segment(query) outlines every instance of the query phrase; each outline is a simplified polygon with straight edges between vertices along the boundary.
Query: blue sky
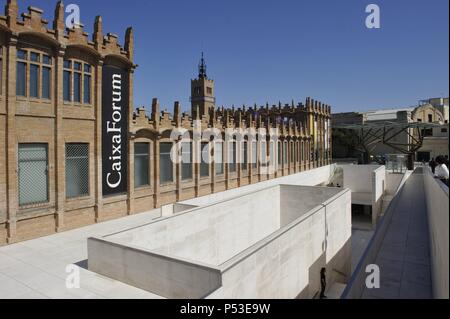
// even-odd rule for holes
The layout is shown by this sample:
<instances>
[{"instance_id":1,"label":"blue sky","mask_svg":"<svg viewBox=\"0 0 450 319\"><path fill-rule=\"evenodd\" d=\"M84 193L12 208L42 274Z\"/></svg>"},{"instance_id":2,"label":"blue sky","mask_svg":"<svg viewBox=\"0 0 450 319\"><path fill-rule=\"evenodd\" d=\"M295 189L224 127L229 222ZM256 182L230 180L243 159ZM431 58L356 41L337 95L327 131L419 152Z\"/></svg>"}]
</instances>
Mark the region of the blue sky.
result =
<instances>
[{"instance_id":1,"label":"blue sky","mask_svg":"<svg viewBox=\"0 0 450 319\"><path fill-rule=\"evenodd\" d=\"M99 14L103 17L104 31L119 34L122 44L126 26L134 26L136 45L135 62L139 65L135 75L135 106L150 106L152 97L159 97L162 107L172 110L174 101L179 100L185 110L189 110L190 79L196 76L200 51L205 51L209 77L215 78L217 105L234 106L284 102L301 101L310 96L331 105L335 112L415 105L420 98L448 96L449 78L449 0L301 0L292 1L238 0L129 0L125 1L89 0L65 0L64 4L75 3L81 7L81 19L86 31L92 34L93 19ZM381 11L381 29L367 29L365 7L371 3L379 4ZM46 18L52 23L55 0L19 0L22 12L30 5L44 9Z\"/></svg>"}]
</instances>

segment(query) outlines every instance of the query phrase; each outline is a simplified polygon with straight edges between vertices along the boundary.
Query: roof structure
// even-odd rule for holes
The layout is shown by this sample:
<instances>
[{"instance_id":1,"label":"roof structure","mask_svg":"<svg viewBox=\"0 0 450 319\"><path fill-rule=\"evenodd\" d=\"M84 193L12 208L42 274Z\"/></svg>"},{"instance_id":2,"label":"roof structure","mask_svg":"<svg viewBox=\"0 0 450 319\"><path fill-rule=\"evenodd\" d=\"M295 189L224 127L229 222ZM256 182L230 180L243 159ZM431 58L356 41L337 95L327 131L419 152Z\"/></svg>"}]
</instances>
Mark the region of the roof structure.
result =
<instances>
[{"instance_id":1,"label":"roof structure","mask_svg":"<svg viewBox=\"0 0 450 319\"><path fill-rule=\"evenodd\" d=\"M387 145L399 152L408 155L408 165L409 169L413 169L413 156L423 145L424 135L422 131L425 129L430 129L441 125L438 123L432 123L414 122L406 123L387 121L381 121L377 122L368 122L360 124L343 124L333 125L333 129L344 129L357 131L357 144L356 149L368 156L379 143ZM400 143L396 141L396 137L401 134L406 134L408 137L407 142Z\"/></svg>"}]
</instances>

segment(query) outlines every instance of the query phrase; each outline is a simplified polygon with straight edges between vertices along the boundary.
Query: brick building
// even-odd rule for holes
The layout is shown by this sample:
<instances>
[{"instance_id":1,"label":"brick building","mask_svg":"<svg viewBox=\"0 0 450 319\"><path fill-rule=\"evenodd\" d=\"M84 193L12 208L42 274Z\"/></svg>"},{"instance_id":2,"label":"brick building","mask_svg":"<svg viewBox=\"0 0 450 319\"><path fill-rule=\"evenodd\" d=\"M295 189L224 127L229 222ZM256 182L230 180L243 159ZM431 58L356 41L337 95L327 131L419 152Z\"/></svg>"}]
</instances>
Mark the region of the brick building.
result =
<instances>
[{"instance_id":1,"label":"brick building","mask_svg":"<svg viewBox=\"0 0 450 319\"><path fill-rule=\"evenodd\" d=\"M157 100L153 99L151 115L147 115L142 107L134 111L133 104L134 43L132 28L126 29L124 46L120 46L117 35L103 33L101 16L96 18L92 39L85 33L82 26L72 29L65 29L63 4L58 2L52 27L42 16L42 10L32 7L19 18L17 0L7 0L4 16L0 16L0 244L12 243L148 210L181 200L241 186L329 164L331 151L330 107L308 98L305 103L234 109L216 108L214 94L214 81L208 78L203 57L199 67L198 79L192 80L191 114L182 113L180 104L175 102L173 114L161 111ZM256 139L246 139L241 143L226 143L207 140L183 146L183 153L208 152L213 159L210 163L173 163L170 159L170 150L175 142L169 136L175 128L184 127L192 136L195 122L203 128L215 128L223 132L226 128L255 129L276 128L280 134L276 144L258 134ZM266 159L276 162L275 171L263 170ZM219 158L230 158L234 160L221 162ZM107 135L116 130L118 135Z\"/></svg>"}]
</instances>

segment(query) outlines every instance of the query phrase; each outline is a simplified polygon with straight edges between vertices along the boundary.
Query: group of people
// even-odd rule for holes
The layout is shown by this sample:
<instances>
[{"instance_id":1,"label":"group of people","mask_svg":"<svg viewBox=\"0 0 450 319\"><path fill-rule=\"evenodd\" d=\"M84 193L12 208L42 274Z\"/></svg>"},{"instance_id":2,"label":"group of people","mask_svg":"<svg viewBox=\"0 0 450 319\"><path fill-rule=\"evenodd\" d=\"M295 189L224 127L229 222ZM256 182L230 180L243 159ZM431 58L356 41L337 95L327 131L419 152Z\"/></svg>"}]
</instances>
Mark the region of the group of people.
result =
<instances>
[{"instance_id":1,"label":"group of people","mask_svg":"<svg viewBox=\"0 0 450 319\"><path fill-rule=\"evenodd\" d=\"M439 156L434 159L433 157L429 163L429 165L435 177L439 179L443 182L448 186L449 184L449 161L448 156Z\"/></svg>"}]
</instances>

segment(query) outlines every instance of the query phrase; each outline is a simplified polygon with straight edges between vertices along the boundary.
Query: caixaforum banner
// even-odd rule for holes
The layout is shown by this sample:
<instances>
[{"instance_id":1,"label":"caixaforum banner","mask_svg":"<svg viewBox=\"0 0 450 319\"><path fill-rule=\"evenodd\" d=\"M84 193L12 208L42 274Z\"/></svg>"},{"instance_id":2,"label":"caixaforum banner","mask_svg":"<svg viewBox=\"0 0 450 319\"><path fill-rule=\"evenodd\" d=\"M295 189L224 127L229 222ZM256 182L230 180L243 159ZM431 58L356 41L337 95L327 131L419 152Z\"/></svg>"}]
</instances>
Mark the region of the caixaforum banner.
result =
<instances>
[{"instance_id":1,"label":"caixaforum banner","mask_svg":"<svg viewBox=\"0 0 450 319\"><path fill-rule=\"evenodd\" d=\"M127 172L128 144L127 131L128 127L129 91L129 83L127 71L112 65L104 65L102 78L103 82L102 93L102 135L103 195L106 196L113 195L127 192Z\"/></svg>"}]
</instances>

